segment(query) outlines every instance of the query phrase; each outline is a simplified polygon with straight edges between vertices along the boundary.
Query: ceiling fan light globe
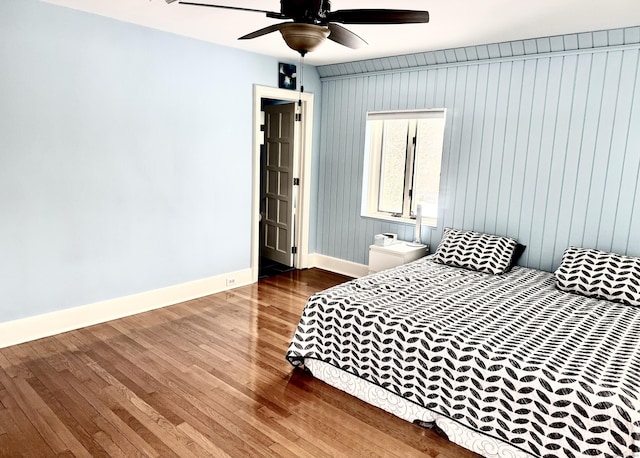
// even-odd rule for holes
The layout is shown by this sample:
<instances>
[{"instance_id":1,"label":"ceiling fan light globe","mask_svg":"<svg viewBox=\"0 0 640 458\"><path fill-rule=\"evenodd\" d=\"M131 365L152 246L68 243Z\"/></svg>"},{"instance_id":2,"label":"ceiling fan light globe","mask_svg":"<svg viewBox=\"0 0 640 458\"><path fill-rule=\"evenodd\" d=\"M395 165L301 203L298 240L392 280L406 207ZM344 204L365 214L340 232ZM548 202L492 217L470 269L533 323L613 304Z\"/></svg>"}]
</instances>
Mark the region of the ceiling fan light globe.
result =
<instances>
[{"instance_id":1,"label":"ceiling fan light globe","mask_svg":"<svg viewBox=\"0 0 640 458\"><path fill-rule=\"evenodd\" d=\"M280 25L279 29L287 45L292 49L302 54L315 50L321 44L326 40L330 33L328 27L313 24L301 23L286 23Z\"/></svg>"}]
</instances>

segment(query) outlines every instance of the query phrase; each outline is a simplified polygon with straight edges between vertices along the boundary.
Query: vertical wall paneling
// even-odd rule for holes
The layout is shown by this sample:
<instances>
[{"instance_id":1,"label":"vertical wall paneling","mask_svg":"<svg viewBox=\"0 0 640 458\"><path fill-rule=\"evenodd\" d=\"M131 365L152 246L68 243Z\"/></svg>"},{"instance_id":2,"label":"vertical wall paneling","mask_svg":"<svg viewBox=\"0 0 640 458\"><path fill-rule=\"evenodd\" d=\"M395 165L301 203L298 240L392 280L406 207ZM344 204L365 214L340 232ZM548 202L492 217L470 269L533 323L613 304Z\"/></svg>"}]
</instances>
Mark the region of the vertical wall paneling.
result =
<instances>
[{"instance_id":1,"label":"vertical wall paneling","mask_svg":"<svg viewBox=\"0 0 640 458\"><path fill-rule=\"evenodd\" d=\"M350 259L356 260L355 262L362 263L366 263L363 253L366 253L366 246L368 239L364 240L365 250L360 250L357 245L363 242L358 231L362 231L360 224L360 207L359 202L355 201L354 210L350 216L352 231L349 241L350 251L349 250ZM367 105L369 100L368 91L368 86L365 79L358 80L358 93L359 97L355 106L357 113L355 117L356 121L353 127L354 131L364 131L366 127L365 113L367 112ZM354 170L356 175L350 177L353 183L355 183L356 196L361 195L363 186L363 175L357 172L363 170L364 164L364 154L357 158L357 166ZM354 142L352 151L357 150L364 151L364 136L354 136Z\"/></svg>"},{"instance_id":2,"label":"vertical wall paneling","mask_svg":"<svg viewBox=\"0 0 640 458\"><path fill-rule=\"evenodd\" d=\"M464 215L464 201L466 197L466 193L461 193L455 192L459 185L465 187L468 176L470 147L473 122L473 110L475 98L468 96L469 93L473 94L476 85L468 86L474 82L477 71L477 66L471 66L468 68L459 68L456 88L456 104L453 111L452 121L454 121L453 134L456 138L457 142L457 148L452 151L452 161L455 165L455 181L451 192L452 216L453 217L452 226L463 226L462 218ZM460 128L457 127L456 123L460 123Z\"/></svg>"},{"instance_id":3,"label":"vertical wall paneling","mask_svg":"<svg viewBox=\"0 0 640 458\"><path fill-rule=\"evenodd\" d=\"M534 98L534 86L537 64L537 60L525 60L521 79L513 84L520 84L520 94L518 111L512 113L511 115L517 118L513 148L511 152L516 158L514 162L515 166L511 172L512 174L510 198L508 206L507 225L506 234L523 240L520 234L522 215L521 211L523 200L525 179L533 168L528 152L528 143L530 135L533 102Z\"/></svg>"},{"instance_id":4,"label":"vertical wall paneling","mask_svg":"<svg viewBox=\"0 0 640 458\"><path fill-rule=\"evenodd\" d=\"M618 89L620 77L621 57L621 52L610 52L607 56L603 90L594 148L594 166L592 170L589 197L589 204L587 212L587 226L590 230L585 233L583 244L590 246L599 246L599 235L603 224L609 224L602 217L607 205L617 205L617 202L605 202L605 191L606 181L609 169L619 160L621 163L622 157L611 158L610 151L617 100Z\"/></svg>"},{"instance_id":5,"label":"vertical wall paneling","mask_svg":"<svg viewBox=\"0 0 640 458\"><path fill-rule=\"evenodd\" d=\"M474 205L473 226L480 228L484 231L486 226L485 221L487 206L490 200L478 197L488 195L492 168L495 167L493 153L494 131L497 124L496 119L496 114L497 110L500 64L498 63L486 66L488 71L486 83L486 101L484 105L482 129L478 152L479 164L477 172L477 190L474 197Z\"/></svg>"},{"instance_id":6,"label":"vertical wall paneling","mask_svg":"<svg viewBox=\"0 0 640 458\"><path fill-rule=\"evenodd\" d=\"M546 98L547 102L544 117L543 135L541 145L539 182L537 187L536 214L538 239L531 238L533 244L540 247L539 252L536 259L531 260L531 264L543 269L551 270L550 256L545 256L545 252L550 253L552 244L543 243L548 238L545 233L551 227L558 223L554 218L554 209L558 202L559 188L562 182L563 164L563 158L566 150L564 146L557 149L555 147L558 141L562 144L562 139L566 134L566 110L562 109L572 100L569 95L561 93L563 81L571 81L571 67L566 65L565 57L551 57Z\"/></svg>"},{"instance_id":7,"label":"vertical wall paneling","mask_svg":"<svg viewBox=\"0 0 640 458\"><path fill-rule=\"evenodd\" d=\"M334 132L334 147L332 153L332 202L336 202L332 208L331 217L331 221L341 221L342 226L346 221L343 217L348 210L348 206L345 206L346 202L342 202L341 196L346 195L347 185L344 171L346 164L346 154L347 149L345 144L347 133L345 125L349 118L347 113L342 110L337 109L334 115L337 128ZM344 248L343 243L347 227L342 232L331 232L331 245L335 247L336 253L342 253ZM347 80L339 89L339 99L341 103L348 106L349 96L349 86L351 81ZM337 103L336 108L340 108Z\"/></svg>"},{"instance_id":8,"label":"vertical wall paneling","mask_svg":"<svg viewBox=\"0 0 640 458\"><path fill-rule=\"evenodd\" d=\"M578 165L578 174L577 191L573 205L572 230L570 241L570 245L583 246L591 240L595 240L596 230L592 221L588 220L589 198L591 193L592 179L595 162L595 148L601 114L600 110L602 104L607 55L601 53L593 56L591 64L591 70L589 90L587 97L587 107L582 134L582 143L580 151L580 161Z\"/></svg>"},{"instance_id":9,"label":"vertical wall paneling","mask_svg":"<svg viewBox=\"0 0 640 458\"><path fill-rule=\"evenodd\" d=\"M597 242L598 246L611 248L615 241L613 236L615 225L602 223L608 221L613 221L618 223L617 218L618 202L620 202L620 184L622 176L622 169L627 155L622 157L612 154L616 151L626 149L626 139L629 135L630 101L634 90L635 80L629 77L637 64L633 55L627 52L619 52L615 54L618 71L613 74L611 80L611 96L615 101L611 118L611 134L608 142L603 142L603 151L607 156L607 167L602 196L602 211Z\"/></svg>"},{"instance_id":10,"label":"vertical wall paneling","mask_svg":"<svg viewBox=\"0 0 640 458\"><path fill-rule=\"evenodd\" d=\"M640 61L638 53L628 52L627 60L631 69L629 73L633 74L633 67L635 63L635 77L632 84L633 88L625 95L624 99L630 101L630 112L628 120L628 135L624 142L625 154L619 192L615 226L612 243L612 251L623 252L640 245L640 231L636 230L640 222L640 148L634 147L640 143L640 129L636 128L640 125ZM636 189L635 201L626 195L629 189ZM620 118L620 124L624 124L624 119ZM636 228L634 233L631 228Z\"/></svg>"},{"instance_id":11,"label":"vertical wall paneling","mask_svg":"<svg viewBox=\"0 0 640 458\"><path fill-rule=\"evenodd\" d=\"M325 198L325 202L319 203L323 216L320 222L323 228L332 226L331 212L334 207L332 198L335 195L333 170L331 166L335 145L335 141L333 129L330 129L329 125L335 125L335 118L336 105L334 101L338 82L331 82L327 91L323 85L323 95L326 95L324 104L326 115L323 120L323 127L322 148L322 156L323 176L320 177L321 183L319 191L319 195ZM332 231L322 230L318 232L323 239L322 247L330 247L330 239L333 235ZM335 251L331 250L326 253L333 256Z\"/></svg>"},{"instance_id":12,"label":"vertical wall paneling","mask_svg":"<svg viewBox=\"0 0 640 458\"><path fill-rule=\"evenodd\" d=\"M572 227L573 215L576 199L579 192L578 187L578 177L583 141L583 128L586 117L587 104L588 100L589 82L591 78L591 68L592 56L586 54L577 56L576 68L571 89L571 108L567 138L567 142L564 148L564 173L562 177L559 200L559 209L555 219L558 223L555 228L555 238L552 233L550 236L553 241L553 263L557 265L564 249L571 244L571 234L578 230ZM549 220L553 222L553 215L551 215Z\"/></svg>"},{"instance_id":13,"label":"vertical wall paneling","mask_svg":"<svg viewBox=\"0 0 640 458\"><path fill-rule=\"evenodd\" d=\"M522 85L524 69L524 61L516 61L509 65L510 70L509 74L507 100L503 116L505 120L504 145L500 153L502 159L500 186L496 204L500 217L496 217L494 233L510 234L509 219L513 220L510 210L512 191L516 172L522 169L522 164L516 154L506 154L507 151L517 151L515 146L517 139L519 121L517 115L520 111L522 92Z\"/></svg>"},{"instance_id":14,"label":"vertical wall paneling","mask_svg":"<svg viewBox=\"0 0 640 458\"><path fill-rule=\"evenodd\" d=\"M480 173L481 165L485 162L481 160L482 153L481 148L483 138L486 114L485 109L487 98L488 72L489 68L489 64L482 64L474 68L478 71L471 74L473 77L468 80L467 90L472 91L474 100L471 114L472 126L468 155L467 185L466 183L467 192L464 195L463 206L456 208L463 211L461 216L463 221L462 227L475 227L475 208L477 204L477 196L479 191Z\"/></svg>"},{"instance_id":15,"label":"vertical wall paneling","mask_svg":"<svg viewBox=\"0 0 640 458\"><path fill-rule=\"evenodd\" d=\"M346 151L353 150L354 144L354 137L348 134L354 130L355 116L350 116L342 122L343 128L343 132L341 132L341 145L344 145L344 150L340 151L340 156L342 160L339 162L340 166L341 180L344 184L343 192L338 195L357 195L358 191L354 184L354 180L349 178L356 175L354 170L357 169L358 161L347 161ZM342 215L338 216L345 222L345 229L340 238L341 253L347 253L350 251L349 246L348 235L354 233L354 229L351 225L351 214L358 214L357 201L353 200L348 200L343 207L344 211ZM342 101L355 108L357 80L348 80L347 93Z\"/></svg>"},{"instance_id":16,"label":"vertical wall paneling","mask_svg":"<svg viewBox=\"0 0 640 458\"><path fill-rule=\"evenodd\" d=\"M566 180L568 150L567 149L572 115L571 111L574 100L574 90L576 82L576 56L566 56L562 58L560 70L558 92L555 96L558 104L554 126L553 142L550 146L551 152L548 191L546 202L544 223L542 229L541 243L545 240L555 240L557 224L562 224L564 215L559 214L563 185ZM553 263L557 241L553 243L543 243L539 261L540 267L545 270L551 270Z\"/></svg>"},{"instance_id":17,"label":"vertical wall paneling","mask_svg":"<svg viewBox=\"0 0 640 458\"><path fill-rule=\"evenodd\" d=\"M510 158L504 156L507 117L507 110L509 99L510 83L512 67L512 63L500 63L498 66L498 74L496 82L497 86L496 101L493 127L490 122L491 132L491 140L489 148L491 156L488 175L488 184L486 204L483 219L483 231L496 234L498 217L500 213L500 209L498 205L501 192L501 186L503 182L504 164Z\"/></svg>"},{"instance_id":18,"label":"vertical wall paneling","mask_svg":"<svg viewBox=\"0 0 640 458\"><path fill-rule=\"evenodd\" d=\"M599 218L595 218L597 209L591 209L596 205L600 206L602 202L595 203L600 180L598 175L604 164L598 164L597 152L599 128L603 124L608 124L607 114L607 106L611 103L605 96L605 85L609 54L598 54L593 56L591 72L592 77L587 102L587 110L583 132L583 142L581 152L580 165L578 169L580 188L576 200L577 212L575 213L578 218L571 222L578 230L582 224L582 236L577 242L577 246L587 246L596 242L597 238ZM575 231L577 237L579 231Z\"/></svg>"},{"instance_id":19,"label":"vertical wall paneling","mask_svg":"<svg viewBox=\"0 0 640 458\"><path fill-rule=\"evenodd\" d=\"M525 257L526 262L530 265L529 261L535 258L538 252L538 248L533 242L533 238L538 236L540 221L535 219L535 205L538 191L543 192L547 190L537 188L540 170L541 145L545 115L546 97L549 67L549 58L536 60L536 67L534 72L533 97L528 125L527 143L525 147L526 159L522 198L519 209L520 219L518 237L529 241Z\"/></svg>"},{"instance_id":20,"label":"vertical wall paneling","mask_svg":"<svg viewBox=\"0 0 640 458\"><path fill-rule=\"evenodd\" d=\"M423 228L423 239L434 247L439 242L443 228L449 226L512 236L528 246L520 264L552 271L559 263L564 249L571 244L640 256L640 182L640 105L639 68L640 28L627 29L503 43L322 67L318 69L323 82L323 120L318 213L324 216L318 229L318 252L356 262L367 263L369 245L377 232L394 232L407 241L413 238L413 226L360 217L366 111L397 109L445 108L447 112L442 166L438 228Z\"/></svg>"}]
</instances>

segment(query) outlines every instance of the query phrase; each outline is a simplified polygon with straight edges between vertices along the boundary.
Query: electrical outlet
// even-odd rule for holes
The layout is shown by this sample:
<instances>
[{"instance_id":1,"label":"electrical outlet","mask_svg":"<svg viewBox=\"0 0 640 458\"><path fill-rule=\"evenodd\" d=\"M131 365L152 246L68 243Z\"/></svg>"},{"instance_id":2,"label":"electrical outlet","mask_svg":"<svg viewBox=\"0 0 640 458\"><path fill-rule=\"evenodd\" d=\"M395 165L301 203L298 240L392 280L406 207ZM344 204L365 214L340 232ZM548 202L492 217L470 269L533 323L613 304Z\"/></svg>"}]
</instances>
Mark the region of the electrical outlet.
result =
<instances>
[{"instance_id":1,"label":"electrical outlet","mask_svg":"<svg viewBox=\"0 0 640 458\"><path fill-rule=\"evenodd\" d=\"M226 281L226 286L234 286L236 283L236 279L234 278L227 278Z\"/></svg>"}]
</instances>

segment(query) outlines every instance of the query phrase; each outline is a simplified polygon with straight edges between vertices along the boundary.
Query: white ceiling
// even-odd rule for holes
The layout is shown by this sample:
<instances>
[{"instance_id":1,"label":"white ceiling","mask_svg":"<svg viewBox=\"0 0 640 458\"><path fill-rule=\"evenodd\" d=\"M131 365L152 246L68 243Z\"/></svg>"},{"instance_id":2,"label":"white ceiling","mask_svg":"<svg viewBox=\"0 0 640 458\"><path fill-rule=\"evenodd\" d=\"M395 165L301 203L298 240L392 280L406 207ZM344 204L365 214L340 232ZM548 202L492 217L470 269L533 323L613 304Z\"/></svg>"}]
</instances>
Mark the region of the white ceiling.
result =
<instances>
[{"instance_id":1,"label":"white ceiling","mask_svg":"<svg viewBox=\"0 0 640 458\"><path fill-rule=\"evenodd\" d=\"M360 60L378 57L565 34L635 26L640 25L640 0L476 0L433 0L429 1L399 0L392 1L372 0L365 2L353 0L332 0L332 10L359 8L389 8L426 10L430 12L430 23L401 25L346 25L349 29L366 40L369 45L356 51L328 41L305 58L306 63L317 65ZM251 40L238 41L237 37L278 22L260 13L245 12L181 5L176 2L168 5L164 0L43 0L48 2L177 34L293 61L298 59L297 53L288 48L278 32ZM273 0L191 0L196 1L273 11L280 11L280 1Z\"/></svg>"}]
</instances>

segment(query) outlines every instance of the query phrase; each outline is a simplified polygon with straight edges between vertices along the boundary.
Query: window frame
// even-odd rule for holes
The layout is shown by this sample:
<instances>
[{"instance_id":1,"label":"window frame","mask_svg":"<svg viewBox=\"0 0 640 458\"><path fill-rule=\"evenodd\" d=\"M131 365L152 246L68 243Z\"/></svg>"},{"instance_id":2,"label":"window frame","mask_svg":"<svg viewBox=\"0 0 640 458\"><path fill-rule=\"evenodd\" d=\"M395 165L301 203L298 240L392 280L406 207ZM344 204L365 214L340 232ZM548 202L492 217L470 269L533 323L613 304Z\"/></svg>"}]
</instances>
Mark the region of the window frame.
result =
<instances>
[{"instance_id":1,"label":"window frame","mask_svg":"<svg viewBox=\"0 0 640 458\"><path fill-rule=\"evenodd\" d=\"M415 216L411 212L411 200L410 193L413 187L415 158L417 145L415 138L417 134L417 120L438 118L443 120L443 140L442 148L444 148L444 131L446 127L446 108L441 108L428 109L381 111L368 112L365 139L363 188L361 212L361 216L399 223L415 224ZM395 216L389 212L378 211L381 178L383 134L379 131L383 129L382 123L374 123L370 121L382 121L394 119L405 119L410 120L408 131L414 133L412 140L407 139L407 147L405 163L405 177L403 193L403 212L401 216ZM437 217L423 217L420 222L425 226L437 227Z\"/></svg>"}]
</instances>

